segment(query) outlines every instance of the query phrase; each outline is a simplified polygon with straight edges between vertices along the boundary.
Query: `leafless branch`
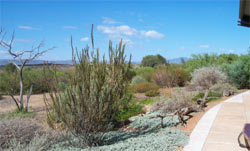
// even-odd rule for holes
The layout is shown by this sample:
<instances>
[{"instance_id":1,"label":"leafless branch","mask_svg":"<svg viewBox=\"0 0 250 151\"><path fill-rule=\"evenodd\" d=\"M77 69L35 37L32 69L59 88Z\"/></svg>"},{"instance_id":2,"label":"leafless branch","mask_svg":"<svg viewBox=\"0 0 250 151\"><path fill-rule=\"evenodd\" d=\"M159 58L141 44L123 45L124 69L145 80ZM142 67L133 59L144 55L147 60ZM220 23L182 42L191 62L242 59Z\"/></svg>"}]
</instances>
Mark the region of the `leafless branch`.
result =
<instances>
[{"instance_id":1,"label":"leafless branch","mask_svg":"<svg viewBox=\"0 0 250 151\"><path fill-rule=\"evenodd\" d=\"M20 107L18 103L18 100L16 99L15 98L11 93L7 94L10 96L15 103L18 109L20 109Z\"/></svg>"}]
</instances>

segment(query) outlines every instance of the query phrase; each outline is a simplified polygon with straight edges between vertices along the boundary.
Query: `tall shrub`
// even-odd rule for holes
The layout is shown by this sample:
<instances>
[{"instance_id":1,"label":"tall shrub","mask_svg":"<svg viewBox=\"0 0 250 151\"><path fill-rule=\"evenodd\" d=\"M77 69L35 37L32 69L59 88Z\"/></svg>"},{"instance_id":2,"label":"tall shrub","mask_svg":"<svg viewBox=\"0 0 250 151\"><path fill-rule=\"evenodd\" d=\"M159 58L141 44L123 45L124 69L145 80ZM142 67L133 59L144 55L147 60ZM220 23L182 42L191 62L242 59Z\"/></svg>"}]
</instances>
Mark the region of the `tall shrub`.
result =
<instances>
[{"instance_id":1,"label":"tall shrub","mask_svg":"<svg viewBox=\"0 0 250 151\"><path fill-rule=\"evenodd\" d=\"M70 79L70 83L64 92L60 92L57 87L58 83L55 76L54 84L49 83L51 101L45 97L45 102L47 105L47 115L48 123L53 127L53 122L58 121L62 123L65 128L69 130L74 134L82 138L83 141L86 145L91 146L100 144L99 133L111 129L114 123L115 115L123 106L123 101L126 97L127 89L129 85L129 72L131 68L130 64L131 62L126 63L124 53L125 47L120 40L119 46L114 49L110 40L109 47L109 61L106 61L104 55L101 61L99 54L99 49L92 51L90 56L88 46L74 56L75 70L73 75ZM73 55L75 50L72 45Z\"/></svg>"},{"instance_id":2,"label":"tall shrub","mask_svg":"<svg viewBox=\"0 0 250 151\"><path fill-rule=\"evenodd\" d=\"M207 90L214 85L220 83L224 83L228 82L228 77L225 73L221 72L218 68L211 66L209 67L205 67L198 69L195 70L192 75L191 85L196 89L199 90Z\"/></svg>"},{"instance_id":3,"label":"tall shrub","mask_svg":"<svg viewBox=\"0 0 250 151\"><path fill-rule=\"evenodd\" d=\"M228 74L229 77L231 81L235 84L237 88L250 88L250 55L244 55L246 56L241 56L237 61L232 64L227 66L225 70L227 70Z\"/></svg>"},{"instance_id":4,"label":"tall shrub","mask_svg":"<svg viewBox=\"0 0 250 151\"><path fill-rule=\"evenodd\" d=\"M183 68L181 67L177 67L175 68L168 68L166 72L167 78L167 86L169 87L180 86L184 86L188 80L189 81L191 78L191 77L190 73Z\"/></svg>"},{"instance_id":5,"label":"tall shrub","mask_svg":"<svg viewBox=\"0 0 250 151\"><path fill-rule=\"evenodd\" d=\"M163 87L167 85L167 77L166 70L164 69L159 69L161 70L157 70L156 73L155 71L152 77L153 82L158 85L158 86Z\"/></svg>"}]
</instances>

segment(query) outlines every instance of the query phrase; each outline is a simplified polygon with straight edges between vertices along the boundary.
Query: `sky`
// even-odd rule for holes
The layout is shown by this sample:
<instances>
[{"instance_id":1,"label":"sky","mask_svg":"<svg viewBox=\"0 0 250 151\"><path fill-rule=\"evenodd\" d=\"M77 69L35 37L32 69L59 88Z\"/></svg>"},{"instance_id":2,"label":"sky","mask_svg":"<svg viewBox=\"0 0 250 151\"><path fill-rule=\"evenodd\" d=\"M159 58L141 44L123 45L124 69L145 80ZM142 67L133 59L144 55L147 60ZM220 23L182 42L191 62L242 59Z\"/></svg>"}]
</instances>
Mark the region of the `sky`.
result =
<instances>
[{"instance_id":1,"label":"sky","mask_svg":"<svg viewBox=\"0 0 250 151\"><path fill-rule=\"evenodd\" d=\"M183 57L189 57L193 54L214 53L220 54L227 53L246 54L250 44L250 28L238 26L239 6L239 0L165 0L133 0L110 1L94 0L62 1L56 0L52 1L46 0L43 1L33 0L26 1L0 0L0 26L7 32L6 41L8 41L13 31L15 31L15 37L14 50L28 50L45 40L45 48L56 47L38 59L53 60L70 60L72 53L70 45L70 38L72 35L74 46L80 50L88 45L91 47L90 32L91 34L91 24L94 24L94 34L95 48L100 48L100 53L108 55L108 48L109 40L112 40L114 48L121 38L126 45L125 52L127 56L132 55L132 61L139 62L146 55L152 55L159 54L168 59ZM10 57L3 48L0 48L0 59L8 59Z\"/></svg>"}]
</instances>

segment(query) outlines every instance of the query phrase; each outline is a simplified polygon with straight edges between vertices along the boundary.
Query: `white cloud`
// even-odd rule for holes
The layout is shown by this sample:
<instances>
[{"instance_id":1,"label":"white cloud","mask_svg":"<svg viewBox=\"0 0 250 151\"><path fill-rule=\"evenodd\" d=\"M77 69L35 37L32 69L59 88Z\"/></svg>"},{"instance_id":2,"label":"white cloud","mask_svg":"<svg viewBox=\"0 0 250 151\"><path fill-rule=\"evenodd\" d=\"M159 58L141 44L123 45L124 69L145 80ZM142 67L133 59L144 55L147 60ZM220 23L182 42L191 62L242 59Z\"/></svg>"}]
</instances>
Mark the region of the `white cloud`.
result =
<instances>
[{"instance_id":1,"label":"white cloud","mask_svg":"<svg viewBox=\"0 0 250 151\"><path fill-rule=\"evenodd\" d=\"M102 20L103 18L103 24L116 24L117 22L112 19L107 17L103 17Z\"/></svg>"},{"instance_id":2,"label":"white cloud","mask_svg":"<svg viewBox=\"0 0 250 151\"><path fill-rule=\"evenodd\" d=\"M84 37L80 39L80 41L85 42L89 40L89 38L88 37Z\"/></svg>"},{"instance_id":3,"label":"white cloud","mask_svg":"<svg viewBox=\"0 0 250 151\"><path fill-rule=\"evenodd\" d=\"M207 45L199 45L199 48L203 49L207 49L211 46Z\"/></svg>"},{"instance_id":4,"label":"white cloud","mask_svg":"<svg viewBox=\"0 0 250 151\"><path fill-rule=\"evenodd\" d=\"M147 31L139 31L134 28L129 27L128 25L114 26L105 26L99 25L98 27L97 25L97 30L103 32L101 33L107 34L110 36L108 37L113 37L130 36L139 36L149 38L157 38L159 39L164 37L164 35L158 32L153 30Z\"/></svg>"},{"instance_id":5,"label":"white cloud","mask_svg":"<svg viewBox=\"0 0 250 151\"><path fill-rule=\"evenodd\" d=\"M141 31L142 36L144 37L151 38L155 38L160 39L164 37L164 35L156 31L152 30L148 31Z\"/></svg>"},{"instance_id":6,"label":"white cloud","mask_svg":"<svg viewBox=\"0 0 250 151\"><path fill-rule=\"evenodd\" d=\"M34 30L35 28L30 26L26 26L20 25L17 27L20 29L30 30Z\"/></svg>"},{"instance_id":7,"label":"white cloud","mask_svg":"<svg viewBox=\"0 0 250 151\"><path fill-rule=\"evenodd\" d=\"M76 29L76 27L74 26L62 26L62 29Z\"/></svg>"},{"instance_id":8,"label":"white cloud","mask_svg":"<svg viewBox=\"0 0 250 151\"><path fill-rule=\"evenodd\" d=\"M117 27L113 26L112 27L104 26L97 26L97 30L98 30L106 34L108 34L112 36L112 35L115 36L123 35L130 36L136 35L137 31L137 30L126 25L123 25L119 26L115 26Z\"/></svg>"}]
</instances>

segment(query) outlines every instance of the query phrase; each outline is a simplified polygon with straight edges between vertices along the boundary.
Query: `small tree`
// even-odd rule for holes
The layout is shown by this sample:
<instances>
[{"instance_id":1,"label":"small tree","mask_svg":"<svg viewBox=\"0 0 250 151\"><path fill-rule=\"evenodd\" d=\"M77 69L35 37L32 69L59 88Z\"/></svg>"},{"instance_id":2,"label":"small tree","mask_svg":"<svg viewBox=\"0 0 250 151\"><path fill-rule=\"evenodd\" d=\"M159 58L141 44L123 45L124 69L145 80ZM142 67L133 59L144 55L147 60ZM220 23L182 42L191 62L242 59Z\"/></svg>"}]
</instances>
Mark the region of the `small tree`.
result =
<instances>
[{"instance_id":1,"label":"small tree","mask_svg":"<svg viewBox=\"0 0 250 151\"><path fill-rule=\"evenodd\" d=\"M166 64L166 59L162 56L158 54L159 55L150 55L143 57L141 64L143 66L147 66L154 67L158 65L165 64Z\"/></svg>"},{"instance_id":2,"label":"small tree","mask_svg":"<svg viewBox=\"0 0 250 151\"><path fill-rule=\"evenodd\" d=\"M23 74L23 70L27 63L37 58L42 55L49 50L53 49L55 47L49 49L41 50L44 45L44 41L40 42L40 44L35 47L33 47L29 50L14 51L13 49L14 37L14 31L13 33L10 41L8 42L4 40L6 33L1 28L0 33L0 37L1 35L0 42L0 46L2 46L9 54L13 59L12 64L15 66L19 73L20 88L20 92L19 99L17 99L14 97L12 92L8 92L10 96L15 103L19 111L20 110L26 109L24 110L28 111L28 106L30 97L32 93L32 91L33 85L30 86L30 89L27 95L26 103L25 101L24 103L23 94L24 96ZM27 58L23 58L24 55Z\"/></svg>"},{"instance_id":3,"label":"small tree","mask_svg":"<svg viewBox=\"0 0 250 151\"><path fill-rule=\"evenodd\" d=\"M228 78L227 75L220 71L218 68L212 66L210 67L205 67L198 69L195 70L192 75L191 85L193 88L194 86L196 90L201 90L199 91L205 90L205 94L203 99L199 101L201 101L201 107L205 107L206 105L206 100L208 96L209 89L214 85L220 83L224 83L228 82Z\"/></svg>"}]
</instances>

